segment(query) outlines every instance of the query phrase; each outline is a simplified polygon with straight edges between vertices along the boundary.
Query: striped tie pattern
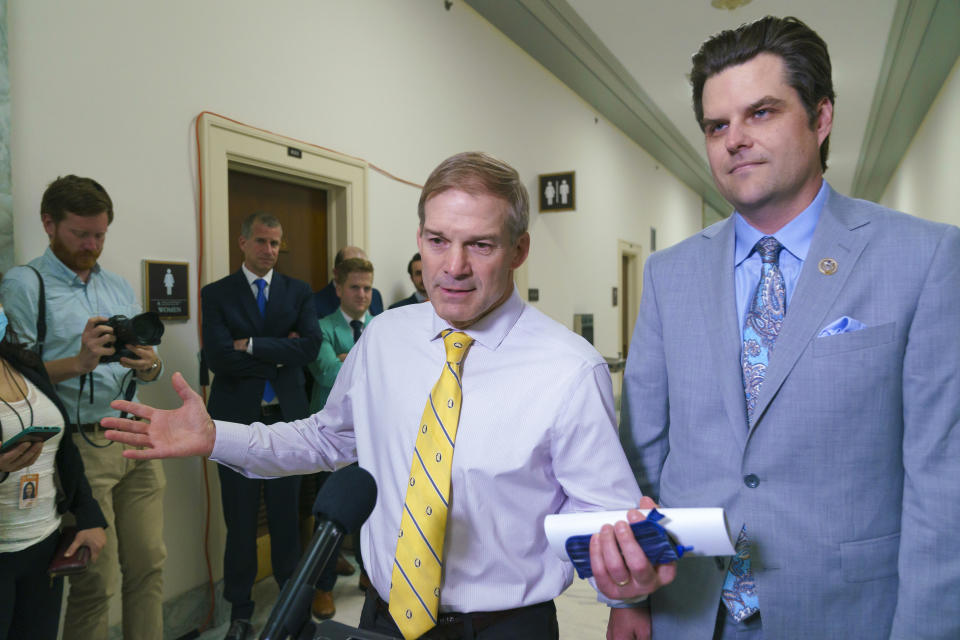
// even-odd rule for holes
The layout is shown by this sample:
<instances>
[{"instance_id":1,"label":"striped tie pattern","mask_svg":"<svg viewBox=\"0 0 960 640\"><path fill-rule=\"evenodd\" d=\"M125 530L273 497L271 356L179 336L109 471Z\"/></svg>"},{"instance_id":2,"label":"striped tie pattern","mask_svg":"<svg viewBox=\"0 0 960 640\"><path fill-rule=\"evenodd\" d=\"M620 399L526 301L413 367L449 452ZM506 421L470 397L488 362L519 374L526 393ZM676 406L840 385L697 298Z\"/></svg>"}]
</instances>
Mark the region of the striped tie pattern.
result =
<instances>
[{"instance_id":1,"label":"striped tie pattern","mask_svg":"<svg viewBox=\"0 0 960 640\"><path fill-rule=\"evenodd\" d=\"M389 611L406 640L418 638L436 625L443 568L443 548L450 493L451 467L462 399L461 376L463 359L473 340L465 334L448 329L442 334L446 350L446 360L440 377L430 393L419 427L401 522L389 596Z\"/></svg>"},{"instance_id":2,"label":"striped tie pattern","mask_svg":"<svg viewBox=\"0 0 960 640\"><path fill-rule=\"evenodd\" d=\"M783 247L773 236L765 236L756 243L755 249L761 256L762 264L760 280L744 322L742 364L745 395L748 423L752 421L759 393L774 345L782 326L786 308L785 283L779 267L779 256ZM759 603L754 576L752 571L748 536L745 525L739 533L733 558L723 586L722 599L734 619L738 622L744 621L759 610Z\"/></svg>"}]
</instances>

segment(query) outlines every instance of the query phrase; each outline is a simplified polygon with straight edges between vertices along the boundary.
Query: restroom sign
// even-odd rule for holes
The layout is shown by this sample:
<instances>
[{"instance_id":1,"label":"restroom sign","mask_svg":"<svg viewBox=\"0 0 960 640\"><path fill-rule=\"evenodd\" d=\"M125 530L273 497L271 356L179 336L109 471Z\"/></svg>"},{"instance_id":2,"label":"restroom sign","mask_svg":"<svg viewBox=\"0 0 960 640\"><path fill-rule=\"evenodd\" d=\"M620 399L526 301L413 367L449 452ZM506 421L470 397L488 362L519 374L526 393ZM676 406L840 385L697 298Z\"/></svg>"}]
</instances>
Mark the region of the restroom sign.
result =
<instances>
[{"instance_id":1,"label":"restroom sign","mask_svg":"<svg viewBox=\"0 0 960 640\"><path fill-rule=\"evenodd\" d=\"M540 211L559 211L575 209L575 172L571 172L539 175L539 193Z\"/></svg>"},{"instance_id":2,"label":"restroom sign","mask_svg":"<svg viewBox=\"0 0 960 640\"><path fill-rule=\"evenodd\" d=\"M189 279L188 262L167 262L144 260L145 304L146 310L156 312L164 319L189 319Z\"/></svg>"}]
</instances>

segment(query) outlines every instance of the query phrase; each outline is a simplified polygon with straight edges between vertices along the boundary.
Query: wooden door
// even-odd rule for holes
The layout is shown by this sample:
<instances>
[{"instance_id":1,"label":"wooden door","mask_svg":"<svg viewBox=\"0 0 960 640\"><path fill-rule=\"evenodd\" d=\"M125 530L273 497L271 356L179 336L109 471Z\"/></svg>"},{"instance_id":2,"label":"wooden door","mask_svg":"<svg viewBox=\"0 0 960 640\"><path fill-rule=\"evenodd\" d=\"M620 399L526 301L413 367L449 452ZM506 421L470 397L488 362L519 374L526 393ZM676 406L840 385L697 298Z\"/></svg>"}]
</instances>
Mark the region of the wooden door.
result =
<instances>
[{"instance_id":1,"label":"wooden door","mask_svg":"<svg viewBox=\"0 0 960 640\"><path fill-rule=\"evenodd\" d=\"M327 192L322 189L247 173L231 169L228 173L229 199L229 227L230 265L231 271L238 269L242 261L242 255L238 246L241 224L246 217L255 212L264 211L270 213L279 219L283 229L283 235L277 270L287 275L308 282L315 292L326 285L329 279L327 248Z\"/></svg>"}]
</instances>

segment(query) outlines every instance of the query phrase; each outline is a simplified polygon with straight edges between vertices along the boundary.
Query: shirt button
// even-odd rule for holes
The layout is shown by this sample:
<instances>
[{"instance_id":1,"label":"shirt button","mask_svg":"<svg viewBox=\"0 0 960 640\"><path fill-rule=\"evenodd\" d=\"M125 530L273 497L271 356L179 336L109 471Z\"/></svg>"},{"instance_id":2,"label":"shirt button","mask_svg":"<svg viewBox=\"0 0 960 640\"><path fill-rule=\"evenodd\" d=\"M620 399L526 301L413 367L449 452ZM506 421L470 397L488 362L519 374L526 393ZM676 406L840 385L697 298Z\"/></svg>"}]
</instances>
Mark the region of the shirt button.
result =
<instances>
[{"instance_id":1,"label":"shirt button","mask_svg":"<svg viewBox=\"0 0 960 640\"><path fill-rule=\"evenodd\" d=\"M752 488L756 488L760 485L760 480L757 475L753 474L749 474L744 477L744 483L747 487Z\"/></svg>"}]
</instances>

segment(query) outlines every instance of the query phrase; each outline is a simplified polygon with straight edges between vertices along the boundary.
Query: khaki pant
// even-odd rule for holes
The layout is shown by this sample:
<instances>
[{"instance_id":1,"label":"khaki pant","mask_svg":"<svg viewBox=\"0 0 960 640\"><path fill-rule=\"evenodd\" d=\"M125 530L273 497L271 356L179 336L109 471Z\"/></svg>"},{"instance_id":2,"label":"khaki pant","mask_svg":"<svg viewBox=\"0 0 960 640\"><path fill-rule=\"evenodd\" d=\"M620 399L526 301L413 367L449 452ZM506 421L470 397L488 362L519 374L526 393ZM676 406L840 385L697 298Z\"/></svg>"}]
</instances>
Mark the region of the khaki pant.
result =
<instances>
[{"instance_id":1,"label":"khaki pant","mask_svg":"<svg viewBox=\"0 0 960 640\"><path fill-rule=\"evenodd\" d=\"M126 446L116 443L104 448L94 448L77 432L73 437L81 455L93 495L98 502L109 525L106 531L106 544L99 558L85 573L71 577L63 635L63 640L95 640L108 638L108 603L122 582L122 617L123 637L128 640L160 640L163 636L162 605L162 569L166 554L163 538L163 491L165 479L160 461L136 461L121 457ZM99 433L86 433L91 441L99 445L109 442Z\"/></svg>"}]
</instances>

